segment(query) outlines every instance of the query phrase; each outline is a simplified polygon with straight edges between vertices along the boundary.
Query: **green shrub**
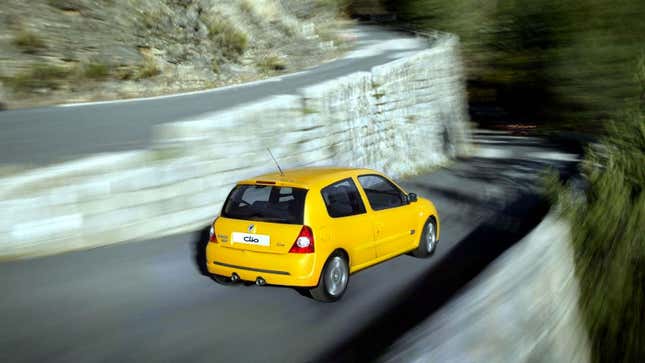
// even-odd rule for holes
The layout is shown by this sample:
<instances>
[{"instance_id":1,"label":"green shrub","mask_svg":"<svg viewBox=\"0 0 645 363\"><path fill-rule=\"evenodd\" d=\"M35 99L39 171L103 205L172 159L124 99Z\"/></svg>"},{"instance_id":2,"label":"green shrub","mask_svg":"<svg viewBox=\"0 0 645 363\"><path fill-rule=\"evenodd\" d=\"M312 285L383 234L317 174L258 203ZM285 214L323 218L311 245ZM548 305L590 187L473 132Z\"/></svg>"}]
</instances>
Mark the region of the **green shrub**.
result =
<instances>
[{"instance_id":1,"label":"green shrub","mask_svg":"<svg viewBox=\"0 0 645 363\"><path fill-rule=\"evenodd\" d=\"M580 305L592 344L592 357L594 362L645 362L645 115L642 109L632 107L609 123L607 127L607 134L598 147L587 152L583 165L588 187L583 200L561 186L553 176L547 178L546 187L553 201L563 206L564 213L571 222L576 271L580 281L581 291Z\"/></svg>"},{"instance_id":2,"label":"green shrub","mask_svg":"<svg viewBox=\"0 0 645 363\"><path fill-rule=\"evenodd\" d=\"M22 49L26 53L33 54L46 47L44 41L37 35L33 33L28 31L22 30L17 33L13 39L12 44Z\"/></svg>"},{"instance_id":3,"label":"green shrub","mask_svg":"<svg viewBox=\"0 0 645 363\"><path fill-rule=\"evenodd\" d=\"M645 194L643 189L645 185L645 118L642 112L631 111L610 124L609 136L603 142L604 152L590 152L586 158L587 176L589 183L588 200L586 204L570 210L572 220L574 245L576 253L576 265L581 284L581 305L592 341L594 362L645 362Z\"/></svg>"},{"instance_id":4,"label":"green shrub","mask_svg":"<svg viewBox=\"0 0 645 363\"><path fill-rule=\"evenodd\" d=\"M90 63L85 65L83 71L83 75L87 78L92 79L99 80L107 78L110 74L110 69L109 65L101 63Z\"/></svg>"},{"instance_id":5,"label":"green shrub","mask_svg":"<svg viewBox=\"0 0 645 363\"><path fill-rule=\"evenodd\" d=\"M68 69L62 67L46 64L36 64L29 69L20 73L13 77L8 77L3 79L4 82L17 93L25 93L32 92L39 89L55 89L59 88L61 82L69 77L71 73Z\"/></svg>"},{"instance_id":6,"label":"green shrub","mask_svg":"<svg viewBox=\"0 0 645 363\"><path fill-rule=\"evenodd\" d=\"M228 20L221 18L213 18L208 23L209 37L221 50L223 55L229 58L235 58L244 53L248 45L248 38L246 34L240 31Z\"/></svg>"}]
</instances>

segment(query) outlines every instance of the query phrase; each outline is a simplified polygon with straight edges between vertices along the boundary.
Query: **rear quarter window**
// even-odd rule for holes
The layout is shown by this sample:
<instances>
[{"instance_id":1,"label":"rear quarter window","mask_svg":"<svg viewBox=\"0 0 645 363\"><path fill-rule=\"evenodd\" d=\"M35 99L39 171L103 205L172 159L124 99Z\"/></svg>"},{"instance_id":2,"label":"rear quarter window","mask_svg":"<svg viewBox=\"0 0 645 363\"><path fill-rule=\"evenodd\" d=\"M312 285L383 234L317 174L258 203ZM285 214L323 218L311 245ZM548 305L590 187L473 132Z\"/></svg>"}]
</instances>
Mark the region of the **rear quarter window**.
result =
<instances>
[{"instance_id":1,"label":"rear quarter window","mask_svg":"<svg viewBox=\"0 0 645 363\"><path fill-rule=\"evenodd\" d=\"M365 208L359 193L355 184L351 178L347 178L323 188L321 191L329 216L335 218L343 217L365 213Z\"/></svg>"},{"instance_id":2,"label":"rear quarter window","mask_svg":"<svg viewBox=\"0 0 645 363\"><path fill-rule=\"evenodd\" d=\"M300 188L283 187L266 185L237 185L231 192L226 201L222 210L222 216L227 218L290 224L303 224L304 207L307 190Z\"/></svg>"}]
</instances>

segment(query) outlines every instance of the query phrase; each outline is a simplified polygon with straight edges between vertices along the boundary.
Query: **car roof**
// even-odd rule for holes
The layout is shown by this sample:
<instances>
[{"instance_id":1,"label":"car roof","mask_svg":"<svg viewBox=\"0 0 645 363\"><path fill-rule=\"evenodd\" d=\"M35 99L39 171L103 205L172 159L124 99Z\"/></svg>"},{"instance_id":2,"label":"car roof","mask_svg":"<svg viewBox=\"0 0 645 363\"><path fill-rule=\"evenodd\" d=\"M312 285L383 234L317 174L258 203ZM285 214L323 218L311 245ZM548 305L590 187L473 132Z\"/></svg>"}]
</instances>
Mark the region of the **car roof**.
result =
<instances>
[{"instance_id":1,"label":"car roof","mask_svg":"<svg viewBox=\"0 0 645 363\"><path fill-rule=\"evenodd\" d=\"M322 188L336 181L360 174L382 174L374 170L361 168L335 167L309 167L305 168L299 168L284 170L284 176L278 172L265 174L237 182L240 184L265 184L269 183L284 186L288 186L310 188Z\"/></svg>"}]
</instances>

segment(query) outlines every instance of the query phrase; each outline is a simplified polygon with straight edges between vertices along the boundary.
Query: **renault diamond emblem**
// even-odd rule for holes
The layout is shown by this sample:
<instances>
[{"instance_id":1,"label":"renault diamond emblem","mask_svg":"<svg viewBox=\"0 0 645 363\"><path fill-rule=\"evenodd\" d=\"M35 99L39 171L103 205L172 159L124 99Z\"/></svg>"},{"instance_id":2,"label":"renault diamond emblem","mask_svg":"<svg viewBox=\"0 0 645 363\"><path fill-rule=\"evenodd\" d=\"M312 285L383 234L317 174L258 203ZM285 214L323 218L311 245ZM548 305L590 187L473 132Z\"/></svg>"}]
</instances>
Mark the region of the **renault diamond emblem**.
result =
<instances>
[{"instance_id":1,"label":"renault diamond emblem","mask_svg":"<svg viewBox=\"0 0 645 363\"><path fill-rule=\"evenodd\" d=\"M254 224L250 224L248 227L248 232L250 233L254 233L255 231L255 226Z\"/></svg>"}]
</instances>

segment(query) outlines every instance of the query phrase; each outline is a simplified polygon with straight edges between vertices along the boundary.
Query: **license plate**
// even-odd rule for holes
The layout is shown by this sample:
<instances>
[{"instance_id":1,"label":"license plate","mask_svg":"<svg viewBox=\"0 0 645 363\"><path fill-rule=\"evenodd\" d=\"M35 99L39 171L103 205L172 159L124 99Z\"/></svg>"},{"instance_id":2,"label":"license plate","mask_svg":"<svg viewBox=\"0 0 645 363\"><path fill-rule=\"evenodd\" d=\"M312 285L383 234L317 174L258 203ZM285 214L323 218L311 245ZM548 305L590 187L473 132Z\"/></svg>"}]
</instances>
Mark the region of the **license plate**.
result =
<instances>
[{"instance_id":1,"label":"license plate","mask_svg":"<svg viewBox=\"0 0 645 363\"><path fill-rule=\"evenodd\" d=\"M252 234L247 233L233 232L232 235L232 243L238 243L254 245L265 246L270 246L270 236L266 235Z\"/></svg>"}]
</instances>

